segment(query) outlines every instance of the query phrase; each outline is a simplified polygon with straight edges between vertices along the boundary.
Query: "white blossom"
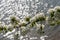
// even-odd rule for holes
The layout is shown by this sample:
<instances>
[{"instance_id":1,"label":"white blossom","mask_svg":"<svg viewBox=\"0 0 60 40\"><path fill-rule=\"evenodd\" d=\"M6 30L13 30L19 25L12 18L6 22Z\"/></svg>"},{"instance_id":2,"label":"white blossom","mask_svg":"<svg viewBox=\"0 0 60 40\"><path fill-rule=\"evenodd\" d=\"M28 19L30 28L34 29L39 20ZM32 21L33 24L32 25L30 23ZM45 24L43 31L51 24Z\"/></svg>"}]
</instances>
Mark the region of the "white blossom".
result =
<instances>
[{"instance_id":1,"label":"white blossom","mask_svg":"<svg viewBox=\"0 0 60 40\"><path fill-rule=\"evenodd\" d=\"M56 10L51 8L47 11L50 13Z\"/></svg>"},{"instance_id":2,"label":"white blossom","mask_svg":"<svg viewBox=\"0 0 60 40\"><path fill-rule=\"evenodd\" d=\"M56 10L60 9L60 6L56 6L54 9Z\"/></svg>"}]
</instances>

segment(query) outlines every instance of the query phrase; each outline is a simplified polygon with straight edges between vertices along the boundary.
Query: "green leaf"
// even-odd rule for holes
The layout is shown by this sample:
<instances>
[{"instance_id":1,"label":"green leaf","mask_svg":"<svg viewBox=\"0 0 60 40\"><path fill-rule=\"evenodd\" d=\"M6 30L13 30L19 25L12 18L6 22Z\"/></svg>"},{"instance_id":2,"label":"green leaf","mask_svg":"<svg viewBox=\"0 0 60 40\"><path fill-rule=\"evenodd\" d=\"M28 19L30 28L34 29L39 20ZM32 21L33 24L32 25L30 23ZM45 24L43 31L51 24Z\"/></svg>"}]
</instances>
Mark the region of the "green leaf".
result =
<instances>
[{"instance_id":1,"label":"green leaf","mask_svg":"<svg viewBox=\"0 0 60 40\"><path fill-rule=\"evenodd\" d=\"M25 20L25 21L29 22L30 21L30 17L26 17Z\"/></svg>"},{"instance_id":2,"label":"green leaf","mask_svg":"<svg viewBox=\"0 0 60 40\"><path fill-rule=\"evenodd\" d=\"M39 17L39 21L45 21L45 17Z\"/></svg>"},{"instance_id":3,"label":"green leaf","mask_svg":"<svg viewBox=\"0 0 60 40\"><path fill-rule=\"evenodd\" d=\"M57 9L57 12L60 12L60 9Z\"/></svg>"},{"instance_id":4,"label":"green leaf","mask_svg":"<svg viewBox=\"0 0 60 40\"><path fill-rule=\"evenodd\" d=\"M35 24L36 26L36 22L31 22L30 27L34 27Z\"/></svg>"},{"instance_id":5,"label":"green leaf","mask_svg":"<svg viewBox=\"0 0 60 40\"><path fill-rule=\"evenodd\" d=\"M7 28L5 27L3 27L3 30L7 30Z\"/></svg>"},{"instance_id":6,"label":"green leaf","mask_svg":"<svg viewBox=\"0 0 60 40\"><path fill-rule=\"evenodd\" d=\"M18 18L17 20L16 17L12 16L14 17L11 17L11 20L10 18L12 25L17 25L19 22Z\"/></svg>"},{"instance_id":7,"label":"green leaf","mask_svg":"<svg viewBox=\"0 0 60 40\"><path fill-rule=\"evenodd\" d=\"M0 31L3 31L3 27L0 27Z\"/></svg>"},{"instance_id":8,"label":"green leaf","mask_svg":"<svg viewBox=\"0 0 60 40\"><path fill-rule=\"evenodd\" d=\"M21 26L26 26L26 23L22 23Z\"/></svg>"},{"instance_id":9,"label":"green leaf","mask_svg":"<svg viewBox=\"0 0 60 40\"><path fill-rule=\"evenodd\" d=\"M49 14L51 15L49 16L54 17L54 12Z\"/></svg>"},{"instance_id":10,"label":"green leaf","mask_svg":"<svg viewBox=\"0 0 60 40\"><path fill-rule=\"evenodd\" d=\"M55 22L51 22L50 25L51 26L55 26L56 23Z\"/></svg>"},{"instance_id":11,"label":"green leaf","mask_svg":"<svg viewBox=\"0 0 60 40\"><path fill-rule=\"evenodd\" d=\"M14 29L12 28L8 28L8 31L12 31Z\"/></svg>"},{"instance_id":12,"label":"green leaf","mask_svg":"<svg viewBox=\"0 0 60 40\"><path fill-rule=\"evenodd\" d=\"M22 31L21 35L24 36L28 33L28 30L23 30L25 31Z\"/></svg>"},{"instance_id":13,"label":"green leaf","mask_svg":"<svg viewBox=\"0 0 60 40\"><path fill-rule=\"evenodd\" d=\"M45 21L45 17L38 17L37 19L36 17L36 22L41 21Z\"/></svg>"},{"instance_id":14,"label":"green leaf","mask_svg":"<svg viewBox=\"0 0 60 40\"><path fill-rule=\"evenodd\" d=\"M55 15L55 19L60 20L60 12L56 12Z\"/></svg>"},{"instance_id":15,"label":"green leaf","mask_svg":"<svg viewBox=\"0 0 60 40\"><path fill-rule=\"evenodd\" d=\"M50 17L54 17L55 10L53 9L49 9L48 13L49 12L50 13Z\"/></svg>"},{"instance_id":16,"label":"green leaf","mask_svg":"<svg viewBox=\"0 0 60 40\"><path fill-rule=\"evenodd\" d=\"M58 20L56 21L57 25L60 25L60 20Z\"/></svg>"}]
</instances>

